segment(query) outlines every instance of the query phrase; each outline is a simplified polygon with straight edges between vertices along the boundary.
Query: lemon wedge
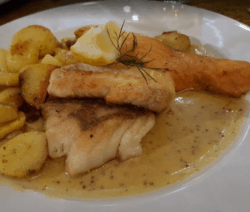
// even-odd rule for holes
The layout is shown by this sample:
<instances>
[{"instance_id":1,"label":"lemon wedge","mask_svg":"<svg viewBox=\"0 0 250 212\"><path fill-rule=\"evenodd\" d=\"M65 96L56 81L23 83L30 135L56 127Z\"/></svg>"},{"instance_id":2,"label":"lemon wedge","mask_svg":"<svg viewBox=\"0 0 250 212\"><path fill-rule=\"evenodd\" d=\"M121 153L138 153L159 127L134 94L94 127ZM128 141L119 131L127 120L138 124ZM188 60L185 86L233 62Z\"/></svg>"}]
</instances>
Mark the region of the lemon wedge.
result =
<instances>
[{"instance_id":1,"label":"lemon wedge","mask_svg":"<svg viewBox=\"0 0 250 212\"><path fill-rule=\"evenodd\" d=\"M110 64L116 61L116 60L119 55L119 51L115 48L123 42L121 37L117 42L117 37L120 33L120 29L116 22L111 21L97 28L92 27L84 34L83 34L71 48L71 52L77 60L84 62L91 65L102 66Z\"/></svg>"}]
</instances>

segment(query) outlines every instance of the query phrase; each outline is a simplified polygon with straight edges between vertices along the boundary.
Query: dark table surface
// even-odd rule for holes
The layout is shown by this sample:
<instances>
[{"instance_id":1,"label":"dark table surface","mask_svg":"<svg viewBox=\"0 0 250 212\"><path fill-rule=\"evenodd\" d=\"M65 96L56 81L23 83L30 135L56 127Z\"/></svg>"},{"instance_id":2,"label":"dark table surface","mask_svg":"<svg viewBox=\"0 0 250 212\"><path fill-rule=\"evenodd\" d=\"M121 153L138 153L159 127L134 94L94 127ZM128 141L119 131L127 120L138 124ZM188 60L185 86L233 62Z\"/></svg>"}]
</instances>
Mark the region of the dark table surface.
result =
<instances>
[{"instance_id":1,"label":"dark table surface","mask_svg":"<svg viewBox=\"0 0 250 212\"><path fill-rule=\"evenodd\" d=\"M2 25L18 18L44 10L53 8L65 5L74 3L87 2L82 0L11 0L1 5L0 6L0 25ZM247 10L250 6L250 0L236 0L238 1L232 0L190 0L188 5L206 9L219 13L237 20L245 24L250 26L250 14Z\"/></svg>"}]
</instances>

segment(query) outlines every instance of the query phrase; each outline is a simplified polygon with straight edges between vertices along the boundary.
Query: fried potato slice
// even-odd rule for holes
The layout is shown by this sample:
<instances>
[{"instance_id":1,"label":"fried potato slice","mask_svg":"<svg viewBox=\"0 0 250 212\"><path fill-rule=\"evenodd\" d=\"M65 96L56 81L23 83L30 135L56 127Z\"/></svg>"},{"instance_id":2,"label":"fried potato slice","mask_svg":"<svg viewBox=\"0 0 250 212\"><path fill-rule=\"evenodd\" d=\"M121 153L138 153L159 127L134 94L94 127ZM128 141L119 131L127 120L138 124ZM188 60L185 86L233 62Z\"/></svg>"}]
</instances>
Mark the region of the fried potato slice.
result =
<instances>
[{"instance_id":1,"label":"fried potato slice","mask_svg":"<svg viewBox=\"0 0 250 212\"><path fill-rule=\"evenodd\" d=\"M66 37L62 39L61 38L61 42L59 46L63 48L63 49L70 50L70 47L75 44L75 43L77 40L77 38L75 37Z\"/></svg>"},{"instance_id":2,"label":"fried potato slice","mask_svg":"<svg viewBox=\"0 0 250 212\"><path fill-rule=\"evenodd\" d=\"M0 85L0 92L1 92L7 88L9 87L3 86Z\"/></svg>"},{"instance_id":3,"label":"fried potato slice","mask_svg":"<svg viewBox=\"0 0 250 212\"><path fill-rule=\"evenodd\" d=\"M21 95L27 103L34 106L38 106L44 102L46 98L47 94L47 89L51 72L57 67L49 64L34 64L36 65L31 65L26 67L21 71L20 78Z\"/></svg>"},{"instance_id":4,"label":"fried potato slice","mask_svg":"<svg viewBox=\"0 0 250 212\"><path fill-rule=\"evenodd\" d=\"M179 33L176 31L171 31L167 32L163 32L162 35L157 36L154 38L173 48L180 51L188 51L190 49L191 45L191 43L189 37L183 34Z\"/></svg>"},{"instance_id":5,"label":"fried potato slice","mask_svg":"<svg viewBox=\"0 0 250 212\"><path fill-rule=\"evenodd\" d=\"M27 27L22 29L15 34L12 41L12 44L16 45L15 44L26 41L31 40L36 43L36 46L39 51L39 56L45 56L46 54L50 54L54 53L54 49L58 46L59 43L57 39L49 29L43 26L39 25L31 25Z\"/></svg>"},{"instance_id":6,"label":"fried potato slice","mask_svg":"<svg viewBox=\"0 0 250 212\"><path fill-rule=\"evenodd\" d=\"M20 89L17 87L11 87L7 88L0 92L0 103L3 104L12 106L16 108L17 108L22 105L23 101L23 100L20 94Z\"/></svg>"},{"instance_id":7,"label":"fried potato slice","mask_svg":"<svg viewBox=\"0 0 250 212\"><path fill-rule=\"evenodd\" d=\"M44 64L50 64L56 66L62 66L62 64L54 57L48 54L46 55L45 56L42 60L41 63Z\"/></svg>"},{"instance_id":8,"label":"fried potato slice","mask_svg":"<svg viewBox=\"0 0 250 212\"><path fill-rule=\"evenodd\" d=\"M4 73L0 72L0 86L19 86L19 74L17 73Z\"/></svg>"},{"instance_id":9,"label":"fried potato slice","mask_svg":"<svg viewBox=\"0 0 250 212\"><path fill-rule=\"evenodd\" d=\"M99 26L97 25L86 25L88 26L83 26L79 28L75 31L74 32L74 33L77 39L78 38L80 37L85 33L92 27L96 28Z\"/></svg>"},{"instance_id":10,"label":"fried potato slice","mask_svg":"<svg viewBox=\"0 0 250 212\"><path fill-rule=\"evenodd\" d=\"M37 47L37 43L31 40L19 40L16 42L12 43L7 53L6 59L7 61L7 65L10 72L18 72L24 67L28 65L37 63L38 62L39 52L39 48Z\"/></svg>"},{"instance_id":11,"label":"fried potato slice","mask_svg":"<svg viewBox=\"0 0 250 212\"><path fill-rule=\"evenodd\" d=\"M0 50L0 72L8 72L8 70L6 58L7 54L7 50L6 50L2 48Z\"/></svg>"},{"instance_id":12,"label":"fried potato slice","mask_svg":"<svg viewBox=\"0 0 250 212\"><path fill-rule=\"evenodd\" d=\"M76 59L74 55L68 50L57 48L55 58L56 59L63 65L75 64L76 63L80 62L80 61Z\"/></svg>"},{"instance_id":13,"label":"fried potato slice","mask_svg":"<svg viewBox=\"0 0 250 212\"><path fill-rule=\"evenodd\" d=\"M0 126L0 139L4 138L4 137L10 133L20 129L24 126L26 119L26 117L24 113L22 112L18 112L17 120L16 118L14 121L8 122Z\"/></svg>"},{"instance_id":14,"label":"fried potato slice","mask_svg":"<svg viewBox=\"0 0 250 212\"><path fill-rule=\"evenodd\" d=\"M17 110L17 109L7 105L0 104L0 125L1 125L6 122L11 121L17 118L18 115Z\"/></svg>"},{"instance_id":15,"label":"fried potato slice","mask_svg":"<svg viewBox=\"0 0 250 212\"><path fill-rule=\"evenodd\" d=\"M20 178L28 175L37 171L41 168L44 163L46 159L48 154L47 147L46 135L42 132L27 132L29 133L24 133L17 136L10 140L4 145L0 149L0 172L6 175Z\"/></svg>"}]
</instances>

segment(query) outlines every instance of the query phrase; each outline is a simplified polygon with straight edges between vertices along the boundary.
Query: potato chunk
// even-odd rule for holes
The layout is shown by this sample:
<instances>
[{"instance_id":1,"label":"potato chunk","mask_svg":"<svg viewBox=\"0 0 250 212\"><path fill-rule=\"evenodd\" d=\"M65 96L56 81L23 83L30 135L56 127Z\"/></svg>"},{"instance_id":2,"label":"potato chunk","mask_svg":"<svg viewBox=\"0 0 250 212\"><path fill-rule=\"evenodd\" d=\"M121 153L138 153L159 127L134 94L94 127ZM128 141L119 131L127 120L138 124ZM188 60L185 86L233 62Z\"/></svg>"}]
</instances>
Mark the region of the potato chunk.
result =
<instances>
[{"instance_id":1,"label":"potato chunk","mask_svg":"<svg viewBox=\"0 0 250 212\"><path fill-rule=\"evenodd\" d=\"M10 140L4 145L0 149L0 173L10 176L22 178L40 169L44 163L46 159L48 154L46 137L45 133L41 132L27 132L29 133L24 133L17 136Z\"/></svg>"},{"instance_id":2,"label":"potato chunk","mask_svg":"<svg viewBox=\"0 0 250 212\"><path fill-rule=\"evenodd\" d=\"M18 114L17 113L17 109L13 108L13 107L1 104L0 105L0 125L1 125L6 122L11 121L17 118Z\"/></svg>"},{"instance_id":3,"label":"potato chunk","mask_svg":"<svg viewBox=\"0 0 250 212\"><path fill-rule=\"evenodd\" d=\"M7 50L6 50L2 48L0 50L0 72L8 72L8 70L6 58L7 54Z\"/></svg>"},{"instance_id":4,"label":"potato chunk","mask_svg":"<svg viewBox=\"0 0 250 212\"><path fill-rule=\"evenodd\" d=\"M78 63L80 61L78 60L77 60L73 54L68 50L57 48L56 51L55 59L57 59L62 65L66 65Z\"/></svg>"},{"instance_id":5,"label":"potato chunk","mask_svg":"<svg viewBox=\"0 0 250 212\"><path fill-rule=\"evenodd\" d=\"M163 32L163 34L155 37L155 39L156 39L173 48L180 51L188 51L191 45L191 43L189 37L183 34L179 33L176 31L170 31L168 32Z\"/></svg>"},{"instance_id":6,"label":"potato chunk","mask_svg":"<svg viewBox=\"0 0 250 212\"><path fill-rule=\"evenodd\" d=\"M20 78L21 94L25 101L29 104L34 106L38 106L45 101L47 94L47 89L51 72L57 67L52 65L46 64L34 64L36 65L31 65L27 67L26 67L21 71Z\"/></svg>"},{"instance_id":7,"label":"potato chunk","mask_svg":"<svg viewBox=\"0 0 250 212\"><path fill-rule=\"evenodd\" d=\"M31 25L27 27L22 29L15 34L12 41L12 44L14 44L29 40L31 40L36 43L37 48L39 51L39 56L45 56L46 54L50 54L54 53L54 49L58 46L59 43L57 39L48 28L45 27L40 25Z\"/></svg>"},{"instance_id":8,"label":"potato chunk","mask_svg":"<svg viewBox=\"0 0 250 212\"><path fill-rule=\"evenodd\" d=\"M72 37L66 37L62 39L61 40L61 41L59 45L61 48L68 50L70 50L70 47L76 43L77 39L78 38Z\"/></svg>"},{"instance_id":9,"label":"potato chunk","mask_svg":"<svg viewBox=\"0 0 250 212\"><path fill-rule=\"evenodd\" d=\"M18 116L17 117L14 121L8 122L0 126L0 139L4 138L5 136L14 131L17 130L21 129L24 125L26 120L26 117L24 113L22 112L18 112Z\"/></svg>"},{"instance_id":10,"label":"potato chunk","mask_svg":"<svg viewBox=\"0 0 250 212\"><path fill-rule=\"evenodd\" d=\"M54 57L48 54L46 55L45 56L42 60L41 63L44 64L50 64L56 66L62 66L62 64Z\"/></svg>"},{"instance_id":11,"label":"potato chunk","mask_svg":"<svg viewBox=\"0 0 250 212\"><path fill-rule=\"evenodd\" d=\"M79 28L75 31L74 32L74 33L77 39L78 38L80 37L87 32L91 27L97 28L99 26L95 25L86 25L88 26L83 26Z\"/></svg>"},{"instance_id":12,"label":"potato chunk","mask_svg":"<svg viewBox=\"0 0 250 212\"><path fill-rule=\"evenodd\" d=\"M16 108L17 108L22 105L23 101L23 100L20 94L20 89L17 87L11 87L7 88L0 92L0 103L3 104L12 106Z\"/></svg>"},{"instance_id":13,"label":"potato chunk","mask_svg":"<svg viewBox=\"0 0 250 212\"><path fill-rule=\"evenodd\" d=\"M12 43L7 53L6 59L7 61L7 65L10 72L18 72L24 67L28 65L37 63L38 62L39 52L39 48L37 47L37 43L31 40L18 40L18 42Z\"/></svg>"},{"instance_id":14,"label":"potato chunk","mask_svg":"<svg viewBox=\"0 0 250 212\"><path fill-rule=\"evenodd\" d=\"M17 73L2 73L1 71L0 76L0 86L19 86L19 74Z\"/></svg>"}]
</instances>

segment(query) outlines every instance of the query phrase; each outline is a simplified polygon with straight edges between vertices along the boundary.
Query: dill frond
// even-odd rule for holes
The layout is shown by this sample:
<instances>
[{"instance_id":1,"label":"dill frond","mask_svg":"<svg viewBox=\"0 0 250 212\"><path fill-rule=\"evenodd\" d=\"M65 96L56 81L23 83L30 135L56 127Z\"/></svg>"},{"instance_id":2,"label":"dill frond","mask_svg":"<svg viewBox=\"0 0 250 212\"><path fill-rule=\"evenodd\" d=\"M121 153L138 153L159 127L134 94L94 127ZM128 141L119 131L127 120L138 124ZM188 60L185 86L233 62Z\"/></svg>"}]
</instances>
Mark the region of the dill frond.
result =
<instances>
[{"instance_id":1,"label":"dill frond","mask_svg":"<svg viewBox=\"0 0 250 212\"><path fill-rule=\"evenodd\" d=\"M128 49L127 44L126 47L126 51L125 53L121 53L121 50L125 44L126 41L128 37L131 33L127 33L126 37L124 39L121 44L119 42L120 40L123 36L125 32L126 31L122 31L125 23L125 19L121 27L118 35L115 31L115 36L114 38L117 43L117 45L114 44L113 40L112 40L108 29L107 28L108 34L113 45L119 53L119 57L117 58L117 62L121 63L127 66L135 66L142 75L146 82L148 85L148 83L147 79L145 75L146 75L151 78L154 82L158 82L146 71L147 68L150 69L159 69L161 68L156 68L145 67L145 63L146 64L154 60L154 59L147 61L143 61L144 58L150 53L152 49L152 45L148 52L139 58L138 56L139 52L134 56L130 55L130 53L134 52L138 46L137 38L136 37L134 33L132 33L133 39L133 44L131 49Z\"/></svg>"}]
</instances>

